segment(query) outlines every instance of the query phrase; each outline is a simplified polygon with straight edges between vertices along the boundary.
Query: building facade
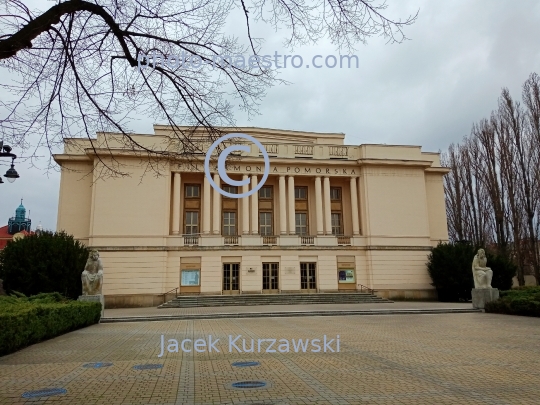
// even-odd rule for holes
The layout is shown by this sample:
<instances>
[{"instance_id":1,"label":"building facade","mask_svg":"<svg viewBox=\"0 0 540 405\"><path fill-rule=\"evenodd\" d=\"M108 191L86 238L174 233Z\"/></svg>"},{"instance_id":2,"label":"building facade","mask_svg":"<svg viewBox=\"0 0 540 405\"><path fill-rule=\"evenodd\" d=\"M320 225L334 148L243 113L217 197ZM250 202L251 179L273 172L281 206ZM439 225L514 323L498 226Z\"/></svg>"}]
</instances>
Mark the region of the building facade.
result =
<instances>
[{"instance_id":1,"label":"building facade","mask_svg":"<svg viewBox=\"0 0 540 405\"><path fill-rule=\"evenodd\" d=\"M270 157L270 174L262 188L250 197L237 199L224 197L213 189L203 171L204 152L199 160L184 161L166 157L152 158L128 150L115 134L98 134L95 148L86 140L68 139L63 154L54 155L62 169L57 228L72 234L87 245L99 250L105 267L103 290L108 307L149 306L161 303L165 292L178 287L180 294L242 294L357 291L367 287L388 298L433 298L435 294L425 265L431 247L448 238L442 176L449 170L440 166L439 154L422 152L419 146L361 145L344 145L344 134L313 133L255 128L236 128L229 131L250 134L263 144ZM230 193L246 192L257 185L264 171L264 161L257 146L251 144L251 149L227 162L227 172L233 180L250 179L250 185L238 189L222 182L215 167L211 168L214 182ZM154 135L133 135L139 145L165 150L178 150L179 145L172 136L169 127L156 125ZM117 178L101 178L103 165L116 166L130 175ZM206 151L211 142L201 132L193 141ZM106 144L109 152L100 154L100 147Z\"/></svg>"}]
</instances>

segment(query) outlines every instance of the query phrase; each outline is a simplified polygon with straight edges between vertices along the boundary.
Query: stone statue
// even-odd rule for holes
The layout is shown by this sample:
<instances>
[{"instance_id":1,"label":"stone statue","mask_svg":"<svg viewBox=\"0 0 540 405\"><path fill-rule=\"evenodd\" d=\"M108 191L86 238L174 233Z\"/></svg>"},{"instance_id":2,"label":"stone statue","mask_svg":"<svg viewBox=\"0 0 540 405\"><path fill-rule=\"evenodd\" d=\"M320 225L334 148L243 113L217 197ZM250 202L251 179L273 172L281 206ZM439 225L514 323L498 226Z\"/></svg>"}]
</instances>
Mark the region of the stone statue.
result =
<instances>
[{"instance_id":1,"label":"stone statue","mask_svg":"<svg viewBox=\"0 0 540 405\"><path fill-rule=\"evenodd\" d=\"M479 249L477 255L475 255L472 265L472 269L475 289L491 289L491 283L493 275L493 271L487 266L486 268L487 260L484 249Z\"/></svg>"},{"instance_id":2,"label":"stone statue","mask_svg":"<svg viewBox=\"0 0 540 405\"><path fill-rule=\"evenodd\" d=\"M82 281L82 290L83 296L88 295L102 295L103 270L103 266L97 250L92 250L89 255L85 268L81 275Z\"/></svg>"}]
</instances>

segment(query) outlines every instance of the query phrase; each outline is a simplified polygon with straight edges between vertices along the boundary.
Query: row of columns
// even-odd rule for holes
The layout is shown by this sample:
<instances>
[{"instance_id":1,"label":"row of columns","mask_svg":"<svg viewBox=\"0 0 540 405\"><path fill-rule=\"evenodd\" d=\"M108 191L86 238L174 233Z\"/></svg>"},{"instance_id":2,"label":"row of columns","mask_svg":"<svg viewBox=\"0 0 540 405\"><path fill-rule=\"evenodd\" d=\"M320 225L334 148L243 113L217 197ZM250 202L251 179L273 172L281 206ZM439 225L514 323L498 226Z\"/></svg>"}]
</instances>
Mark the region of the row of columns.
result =
<instances>
[{"instance_id":1,"label":"row of columns","mask_svg":"<svg viewBox=\"0 0 540 405\"><path fill-rule=\"evenodd\" d=\"M287 234L287 221L289 234L296 234L294 176L287 176L281 175L279 179L279 195L280 233L283 235ZM317 235L332 234L331 212L330 177L315 177L315 193L316 225ZM221 194L213 189L205 175L203 185L204 197L202 203L202 228L203 234L210 234L210 214L211 210L210 203L210 195L213 194L213 211L212 234L221 234ZM240 200L242 211L242 234L258 234L259 211L258 206L258 192ZM174 173L173 186L173 219L172 230L173 234L180 234L180 205L181 173ZM350 177L350 189L353 235L360 235L358 204L358 189L360 185L360 178ZM251 189L255 188L258 183L258 175L251 175ZM250 186L247 184L242 187L242 193L248 193ZM214 182L219 185L220 181L219 174L214 174ZM251 203L251 222L249 218L249 207ZM243 175L243 181L248 180L248 175Z\"/></svg>"}]
</instances>

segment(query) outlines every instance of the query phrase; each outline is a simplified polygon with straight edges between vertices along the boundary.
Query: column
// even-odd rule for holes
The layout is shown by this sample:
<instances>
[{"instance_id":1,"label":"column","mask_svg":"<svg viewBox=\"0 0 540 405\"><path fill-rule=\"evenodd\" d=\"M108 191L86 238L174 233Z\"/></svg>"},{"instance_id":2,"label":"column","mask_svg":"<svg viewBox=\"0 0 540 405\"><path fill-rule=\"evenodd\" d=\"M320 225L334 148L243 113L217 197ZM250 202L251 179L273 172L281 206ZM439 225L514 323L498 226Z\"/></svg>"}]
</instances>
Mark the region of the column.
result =
<instances>
[{"instance_id":1,"label":"column","mask_svg":"<svg viewBox=\"0 0 540 405\"><path fill-rule=\"evenodd\" d=\"M329 177L324 177L324 210L325 230L327 235L332 235L331 217L330 186L330 181Z\"/></svg>"},{"instance_id":2,"label":"column","mask_svg":"<svg viewBox=\"0 0 540 405\"><path fill-rule=\"evenodd\" d=\"M293 235L296 234L295 219L295 203L294 180L294 176L288 176L288 204L289 226L289 234Z\"/></svg>"},{"instance_id":3,"label":"column","mask_svg":"<svg viewBox=\"0 0 540 405\"><path fill-rule=\"evenodd\" d=\"M279 176L279 202L280 224L280 234L283 235L287 234L287 221L286 198L286 183L285 176Z\"/></svg>"},{"instance_id":4,"label":"column","mask_svg":"<svg viewBox=\"0 0 540 405\"><path fill-rule=\"evenodd\" d=\"M172 234L177 236L180 232L180 204L181 182L181 177L180 173L173 173L173 196L172 219Z\"/></svg>"},{"instance_id":5,"label":"column","mask_svg":"<svg viewBox=\"0 0 540 405\"><path fill-rule=\"evenodd\" d=\"M210 202L211 186L205 174L203 182L203 216L202 220L203 234L210 234L211 225L210 220Z\"/></svg>"},{"instance_id":6,"label":"column","mask_svg":"<svg viewBox=\"0 0 540 405\"><path fill-rule=\"evenodd\" d=\"M361 179L359 176L357 179L357 196L358 208L360 209L361 207L360 196L362 188L361 187ZM361 217L359 213L359 234L362 234L361 229Z\"/></svg>"},{"instance_id":7,"label":"column","mask_svg":"<svg viewBox=\"0 0 540 405\"><path fill-rule=\"evenodd\" d=\"M317 235L324 235L323 224L323 199L321 181L321 177L315 177L315 191L316 213Z\"/></svg>"},{"instance_id":8,"label":"column","mask_svg":"<svg viewBox=\"0 0 540 405\"><path fill-rule=\"evenodd\" d=\"M242 206L242 234L247 235L250 233L249 207L249 198L244 198L239 199ZM244 194L248 193L249 189L249 183L242 186L242 193ZM248 175L244 174L242 179L245 183L248 178Z\"/></svg>"},{"instance_id":9,"label":"column","mask_svg":"<svg viewBox=\"0 0 540 405\"><path fill-rule=\"evenodd\" d=\"M250 196L251 200L252 219L251 228L251 233L255 235L259 233L258 230L258 192L255 192ZM251 182L252 190L256 188L257 184L257 175L252 175L251 178Z\"/></svg>"},{"instance_id":10,"label":"column","mask_svg":"<svg viewBox=\"0 0 540 405\"><path fill-rule=\"evenodd\" d=\"M212 190L213 194L213 235L217 235L221 234L221 195L216 189ZM213 177L214 182L220 187L220 179L219 174L215 173Z\"/></svg>"},{"instance_id":11,"label":"column","mask_svg":"<svg viewBox=\"0 0 540 405\"><path fill-rule=\"evenodd\" d=\"M358 203L357 182L356 177L350 177L350 189L351 201L352 217L352 221L353 235L359 235L359 218Z\"/></svg>"}]
</instances>

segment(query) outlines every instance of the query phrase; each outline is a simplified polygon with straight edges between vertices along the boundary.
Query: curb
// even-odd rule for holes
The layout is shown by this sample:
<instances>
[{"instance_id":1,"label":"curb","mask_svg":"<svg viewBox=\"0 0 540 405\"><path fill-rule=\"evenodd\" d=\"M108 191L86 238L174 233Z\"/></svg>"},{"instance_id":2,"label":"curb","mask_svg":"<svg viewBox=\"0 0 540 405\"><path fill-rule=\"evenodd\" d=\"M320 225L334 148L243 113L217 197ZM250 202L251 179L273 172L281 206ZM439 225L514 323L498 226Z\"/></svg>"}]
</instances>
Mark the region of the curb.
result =
<instances>
[{"instance_id":1,"label":"curb","mask_svg":"<svg viewBox=\"0 0 540 405\"><path fill-rule=\"evenodd\" d=\"M442 309L419 309L389 310L371 310L315 311L308 311L271 312L265 313L260 312L244 313L227 313L205 314L172 315L156 316L126 317L109 317L101 318L100 323L137 322L159 321L182 320L228 319L237 318L254 318L277 317L292 317L315 316L337 316L360 315L391 315L414 314L435 314L458 313L479 313L484 312L480 309L440 308Z\"/></svg>"}]
</instances>

